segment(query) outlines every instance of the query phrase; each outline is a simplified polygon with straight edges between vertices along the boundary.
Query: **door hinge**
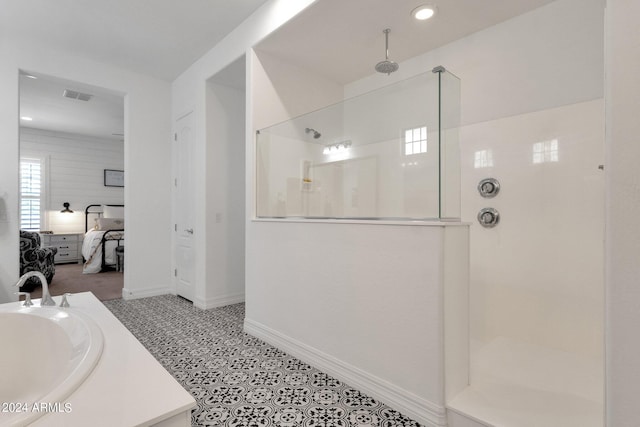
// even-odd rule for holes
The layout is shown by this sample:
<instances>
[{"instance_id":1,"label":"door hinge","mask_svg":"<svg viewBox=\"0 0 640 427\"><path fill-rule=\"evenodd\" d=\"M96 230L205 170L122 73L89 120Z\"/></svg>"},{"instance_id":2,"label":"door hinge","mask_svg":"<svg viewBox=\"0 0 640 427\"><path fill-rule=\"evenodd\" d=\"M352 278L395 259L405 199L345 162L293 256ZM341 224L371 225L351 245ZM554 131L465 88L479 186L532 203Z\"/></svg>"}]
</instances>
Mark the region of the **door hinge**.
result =
<instances>
[{"instance_id":1,"label":"door hinge","mask_svg":"<svg viewBox=\"0 0 640 427\"><path fill-rule=\"evenodd\" d=\"M178 232L177 231L177 224L178 223L174 224L174 231Z\"/></svg>"},{"instance_id":2,"label":"door hinge","mask_svg":"<svg viewBox=\"0 0 640 427\"><path fill-rule=\"evenodd\" d=\"M174 276L177 277L177 269L174 269Z\"/></svg>"},{"instance_id":3,"label":"door hinge","mask_svg":"<svg viewBox=\"0 0 640 427\"><path fill-rule=\"evenodd\" d=\"M177 178L174 178L174 186L177 187L178 186L177 182L178 182Z\"/></svg>"},{"instance_id":4,"label":"door hinge","mask_svg":"<svg viewBox=\"0 0 640 427\"><path fill-rule=\"evenodd\" d=\"M174 133L174 141L177 141L177 133Z\"/></svg>"}]
</instances>

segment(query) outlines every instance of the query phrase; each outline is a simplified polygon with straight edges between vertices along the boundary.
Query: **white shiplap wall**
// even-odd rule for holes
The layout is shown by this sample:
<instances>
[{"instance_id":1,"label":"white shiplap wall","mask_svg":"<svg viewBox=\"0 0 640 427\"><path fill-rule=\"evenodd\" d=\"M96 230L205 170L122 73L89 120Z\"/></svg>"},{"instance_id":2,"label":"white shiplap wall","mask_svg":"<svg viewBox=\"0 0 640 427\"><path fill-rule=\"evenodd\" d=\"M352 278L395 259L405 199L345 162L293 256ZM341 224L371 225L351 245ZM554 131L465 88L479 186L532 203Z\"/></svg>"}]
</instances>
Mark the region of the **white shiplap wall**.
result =
<instances>
[{"instance_id":1,"label":"white shiplap wall","mask_svg":"<svg viewBox=\"0 0 640 427\"><path fill-rule=\"evenodd\" d=\"M124 187L104 187L104 169L124 170L124 146L123 142L78 135L25 128L20 129L20 156L43 158L45 162L45 188L46 194L44 203L45 221L43 228L59 233L68 232L84 232L84 208L90 204L124 204ZM70 203L73 214L60 214L64 202Z\"/></svg>"}]
</instances>

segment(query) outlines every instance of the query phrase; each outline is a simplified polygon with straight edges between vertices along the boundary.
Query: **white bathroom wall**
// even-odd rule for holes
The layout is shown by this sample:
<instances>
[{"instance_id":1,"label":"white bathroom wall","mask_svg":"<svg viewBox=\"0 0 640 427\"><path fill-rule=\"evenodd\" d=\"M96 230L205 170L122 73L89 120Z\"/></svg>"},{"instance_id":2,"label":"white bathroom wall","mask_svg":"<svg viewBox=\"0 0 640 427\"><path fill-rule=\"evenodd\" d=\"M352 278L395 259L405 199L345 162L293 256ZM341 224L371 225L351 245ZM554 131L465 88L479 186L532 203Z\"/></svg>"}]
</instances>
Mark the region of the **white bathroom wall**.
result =
<instances>
[{"instance_id":1,"label":"white bathroom wall","mask_svg":"<svg viewBox=\"0 0 640 427\"><path fill-rule=\"evenodd\" d=\"M11 286L17 281L19 272L19 235L18 230L20 226L18 213L19 199L19 114L18 110L19 96L19 77L16 64L3 60L0 64L0 91L3 95L0 105L0 139L3 154L0 158L0 302L7 302L17 300L17 296L13 295L15 291ZM7 47L4 38L0 40L0 51L5 51Z\"/></svg>"},{"instance_id":2,"label":"white bathroom wall","mask_svg":"<svg viewBox=\"0 0 640 427\"><path fill-rule=\"evenodd\" d=\"M342 100L342 86L312 71L279 59L269 54L259 51L259 44L252 52L252 66L250 70L250 82L252 90L251 98L254 112L253 119L253 126L256 130L282 122L294 117L331 105Z\"/></svg>"},{"instance_id":3,"label":"white bathroom wall","mask_svg":"<svg viewBox=\"0 0 640 427\"><path fill-rule=\"evenodd\" d=\"M463 225L460 233L448 234L446 227L435 223L371 224L352 222L318 222L254 221L247 226L251 241L247 248L247 293L245 327L247 331L278 346L428 426L442 425L444 417L443 289L454 286L443 268L444 262L457 272L465 272L466 252L462 246L468 232ZM448 243L458 248L447 261L444 249Z\"/></svg>"},{"instance_id":4,"label":"white bathroom wall","mask_svg":"<svg viewBox=\"0 0 640 427\"><path fill-rule=\"evenodd\" d=\"M198 231L194 235L194 270L196 299L206 301L209 283L207 267L207 253L209 249L208 230L211 219L207 215L207 196L209 184L206 171L208 167L206 114L207 80L245 54L249 55L248 50L258 42L313 2L314 0L273 0L266 3L229 34L219 43L180 75L171 85L172 122L190 111L194 112L195 140L195 153L196 163L193 171L195 185L194 189L196 204L194 229ZM247 102L247 118L251 115L251 106ZM176 266L173 250L171 268ZM247 200L253 197L252 193L246 193ZM252 161L246 167L254 167Z\"/></svg>"},{"instance_id":5,"label":"white bathroom wall","mask_svg":"<svg viewBox=\"0 0 640 427\"><path fill-rule=\"evenodd\" d=\"M80 135L26 128L21 128L20 133L20 157L33 157L46 159L45 179L49 181L46 187L48 204L44 207L47 218L43 230L50 230L59 233L83 233L85 229L84 209L90 204L124 204L124 187L104 187L104 169L124 170L124 142L102 139ZM64 202L69 202L74 214L60 214Z\"/></svg>"},{"instance_id":6,"label":"white bathroom wall","mask_svg":"<svg viewBox=\"0 0 640 427\"><path fill-rule=\"evenodd\" d=\"M0 301L16 300L12 287L19 275L18 252L18 149L19 144L18 93L18 76L21 69L93 85L125 94L125 195L127 230L127 243L124 297L136 297L168 292L171 281L171 261L169 249L171 236L170 195L170 83L118 68L109 64L99 63L75 56L72 52L61 52L49 47L26 45L23 41L4 33L0 43L0 91L3 95L0 101L0 142L3 154L0 158L0 295Z\"/></svg>"},{"instance_id":7,"label":"white bathroom wall","mask_svg":"<svg viewBox=\"0 0 640 427\"><path fill-rule=\"evenodd\" d=\"M206 110L207 122L207 202L207 216L208 220L207 235L208 246L207 255L207 284L204 304L206 308L236 303L244 301L245 263L245 92L242 88L237 88L208 81Z\"/></svg>"},{"instance_id":8,"label":"white bathroom wall","mask_svg":"<svg viewBox=\"0 0 640 427\"><path fill-rule=\"evenodd\" d=\"M606 64L606 101L607 155L606 165L607 183L606 239L607 323L606 327L607 345L607 426L624 427L635 427L640 419L640 406L637 401L640 394L640 342L637 331L640 326L640 288L637 281L640 276L640 228L635 224L640 216L640 170L637 163L640 158L640 122L637 115L640 110L640 46L640 28L637 24L637 18L640 14L640 3L634 0L608 0L606 12L607 59Z\"/></svg>"}]
</instances>

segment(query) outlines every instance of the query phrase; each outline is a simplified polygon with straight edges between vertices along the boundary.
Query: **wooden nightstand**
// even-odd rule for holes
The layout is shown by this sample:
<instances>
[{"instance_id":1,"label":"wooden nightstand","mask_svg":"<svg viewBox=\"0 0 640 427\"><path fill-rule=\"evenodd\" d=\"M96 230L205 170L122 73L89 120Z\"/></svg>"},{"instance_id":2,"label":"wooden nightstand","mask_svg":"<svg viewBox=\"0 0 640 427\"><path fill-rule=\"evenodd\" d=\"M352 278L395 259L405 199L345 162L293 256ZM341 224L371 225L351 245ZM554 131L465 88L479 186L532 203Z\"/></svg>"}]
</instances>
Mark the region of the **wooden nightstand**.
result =
<instances>
[{"instance_id":1,"label":"wooden nightstand","mask_svg":"<svg viewBox=\"0 0 640 427\"><path fill-rule=\"evenodd\" d=\"M54 259L54 264L69 263L80 263L82 260L81 254L82 234L76 233L62 233L58 234L41 234L42 247L57 247L57 252Z\"/></svg>"}]
</instances>

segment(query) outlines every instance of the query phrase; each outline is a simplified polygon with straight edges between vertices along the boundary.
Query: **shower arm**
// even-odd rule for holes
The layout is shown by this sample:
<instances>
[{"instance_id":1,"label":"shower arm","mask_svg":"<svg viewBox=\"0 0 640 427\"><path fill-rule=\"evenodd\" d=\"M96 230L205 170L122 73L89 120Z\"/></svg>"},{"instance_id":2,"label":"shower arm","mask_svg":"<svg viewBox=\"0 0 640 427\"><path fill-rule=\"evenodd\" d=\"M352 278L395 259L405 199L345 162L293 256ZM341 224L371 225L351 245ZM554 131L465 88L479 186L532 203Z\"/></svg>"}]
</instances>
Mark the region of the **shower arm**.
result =
<instances>
[{"instance_id":1,"label":"shower arm","mask_svg":"<svg viewBox=\"0 0 640 427\"><path fill-rule=\"evenodd\" d=\"M389 57L388 52L389 54L388 40L390 39L388 38L390 31L388 28L383 31L385 34L385 60L387 60L388 62Z\"/></svg>"}]
</instances>

